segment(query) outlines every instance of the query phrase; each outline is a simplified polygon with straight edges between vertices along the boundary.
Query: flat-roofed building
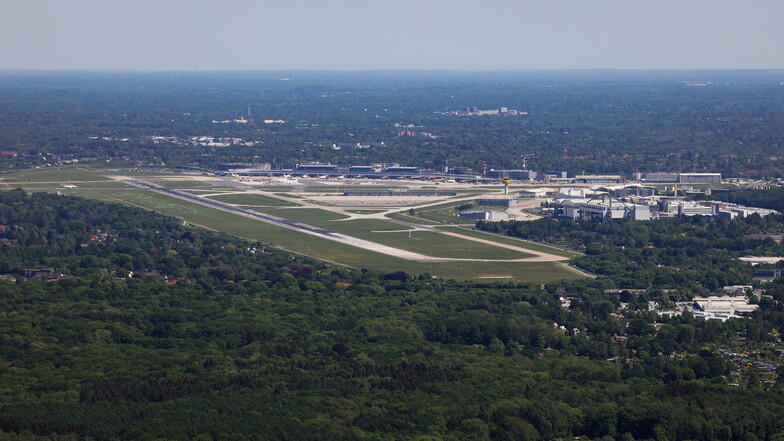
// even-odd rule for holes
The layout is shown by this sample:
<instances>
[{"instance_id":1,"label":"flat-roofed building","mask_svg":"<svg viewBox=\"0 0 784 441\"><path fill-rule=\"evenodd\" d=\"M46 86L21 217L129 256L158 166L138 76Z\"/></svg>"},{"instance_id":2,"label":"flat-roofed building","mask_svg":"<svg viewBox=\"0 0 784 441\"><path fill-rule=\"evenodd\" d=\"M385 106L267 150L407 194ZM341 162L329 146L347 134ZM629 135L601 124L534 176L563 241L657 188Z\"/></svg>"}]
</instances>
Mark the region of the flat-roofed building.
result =
<instances>
[{"instance_id":1,"label":"flat-roofed building","mask_svg":"<svg viewBox=\"0 0 784 441\"><path fill-rule=\"evenodd\" d=\"M574 179L575 183L595 184L618 183L624 182L620 175L577 175Z\"/></svg>"},{"instance_id":2,"label":"flat-roofed building","mask_svg":"<svg viewBox=\"0 0 784 441\"><path fill-rule=\"evenodd\" d=\"M650 220L652 217L650 206L617 201L601 199L555 199L553 216L577 220L607 222L607 221L624 219L641 220Z\"/></svg>"},{"instance_id":3,"label":"flat-roofed building","mask_svg":"<svg viewBox=\"0 0 784 441\"><path fill-rule=\"evenodd\" d=\"M327 163L305 163L301 164L297 164L296 169L298 172L313 173L325 173L336 172L338 167L334 165Z\"/></svg>"},{"instance_id":4,"label":"flat-roofed building","mask_svg":"<svg viewBox=\"0 0 784 441\"><path fill-rule=\"evenodd\" d=\"M748 299L744 297L728 296L720 297L697 297L693 299L695 310L695 316L699 316L698 311L705 314L702 318L724 320L731 318L740 317L736 314L753 312L759 309L759 305L749 303Z\"/></svg>"},{"instance_id":5,"label":"flat-roofed building","mask_svg":"<svg viewBox=\"0 0 784 441\"><path fill-rule=\"evenodd\" d=\"M510 207L517 205L518 202L513 195L485 195L476 199L476 203L479 205L491 206Z\"/></svg>"},{"instance_id":6,"label":"flat-roofed building","mask_svg":"<svg viewBox=\"0 0 784 441\"><path fill-rule=\"evenodd\" d=\"M524 198L543 198L555 191L552 189L541 188L543 189L536 189L524 190L519 193L519 197Z\"/></svg>"},{"instance_id":7,"label":"flat-roofed building","mask_svg":"<svg viewBox=\"0 0 784 441\"><path fill-rule=\"evenodd\" d=\"M643 179L648 182L657 183L679 183L679 173L659 172L653 173L646 173L643 175Z\"/></svg>"},{"instance_id":8,"label":"flat-roofed building","mask_svg":"<svg viewBox=\"0 0 784 441\"><path fill-rule=\"evenodd\" d=\"M514 180L521 180L528 181L535 180L537 176L537 172L528 170L490 170L488 173L488 177L491 178L501 179L507 177Z\"/></svg>"},{"instance_id":9,"label":"flat-roofed building","mask_svg":"<svg viewBox=\"0 0 784 441\"><path fill-rule=\"evenodd\" d=\"M375 166L351 166L349 167L348 168L348 173L356 174L357 173L375 173L379 172L382 168Z\"/></svg>"},{"instance_id":10,"label":"flat-roofed building","mask_svg":"<svg viewBox=\"0 0 784 441\"><path fill-rule=\"evenodd\" d=\"M486 220L503 220L508 219L508 215L505 211L482 210L467 210L459 213L459 217L467 219Z\"/></svg>"},{"instance_id":11,"label":"flat-roofed building","mask_svg":"<svg viewBox=\"0 0 784 441\"><path fill-rule=\"evenodd\" d=\"M680 173L678 182L682 184L720 184L722 180L720 173Z\"/></svg>"},{"instance_id":12,"label":"flat-roofed building","mask_svg":"<svg viewBox=\"0 0 784 441\"><path fill-rule=\"evenodd\" d=\"M645 181L653 183L663 183L696 184L721 184L721 173L688 173L666 172L654 172L652 173L647 173L643 175Z\"/></svg>"},{"instance_id":13,"label":"flat-roofed building","mask_svg":"<svg viewBox=\"0 0 784 441\"><path fill-rule=\"evenodd\" d=\"M418 167L395 166L386 168L385 172L390 175L412 175L421 174L422 170Z\"/></svg>"},{"instance_id":14,"label":"flat-roofed building","mask_svg":"<svg viewBox=\"0 0 784 441\"><path fill-rule=\"evenodd\" d=\"M634 196L639 197L647 197L655 195L655 189L650 187L635 186L631 186L614 190L613 192L616 197L630 197Z\"/></svg>"}]
</instances>

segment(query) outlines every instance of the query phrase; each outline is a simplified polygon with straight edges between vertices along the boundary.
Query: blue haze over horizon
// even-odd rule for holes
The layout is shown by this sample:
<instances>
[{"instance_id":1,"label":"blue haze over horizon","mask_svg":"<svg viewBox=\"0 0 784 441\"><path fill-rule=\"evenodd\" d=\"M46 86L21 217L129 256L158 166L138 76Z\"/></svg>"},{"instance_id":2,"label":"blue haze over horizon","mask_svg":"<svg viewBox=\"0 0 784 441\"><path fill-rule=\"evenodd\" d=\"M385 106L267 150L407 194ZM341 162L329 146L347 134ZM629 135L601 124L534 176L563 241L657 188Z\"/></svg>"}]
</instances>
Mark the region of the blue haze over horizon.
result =
<instances>
[{"instance_id":1,"label":"blue haze over horizon","mask_svg":"<svg viewBox=\"0 0 784 441\"><path fill-rule=\"evenodd\" d=\"M471 1L409 0L378 2L355 0L325 1L307 0L273 1L233 0L229 1L139 0L131 2L96 0L0 0L0 69L49 70L374 70L385 69L518 70L594 69L784 69L784 52L778 46L784 39L784 28L779 22L784 13L784 1L752 0L743 3L729 0L661 0L653 3L634 0Z\"/></svg>"}]
</instances>

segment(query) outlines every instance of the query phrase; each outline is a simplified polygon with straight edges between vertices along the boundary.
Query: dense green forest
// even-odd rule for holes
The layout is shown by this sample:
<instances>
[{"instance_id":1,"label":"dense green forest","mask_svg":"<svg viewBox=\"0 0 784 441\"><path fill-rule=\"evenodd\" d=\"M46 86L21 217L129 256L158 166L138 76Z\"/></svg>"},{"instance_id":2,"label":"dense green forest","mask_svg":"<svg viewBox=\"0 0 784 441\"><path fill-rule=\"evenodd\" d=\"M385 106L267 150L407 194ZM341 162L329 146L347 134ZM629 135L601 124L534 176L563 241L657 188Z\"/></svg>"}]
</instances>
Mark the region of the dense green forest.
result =
<instances>
[{"instance_id":1,"label":"dense green forest","mask_svg":"<svg viewBox=\"0 0 784 441\"><path fill-rule=\"evenodd\" d=\"M784 188L778 187L774 187L766 190L744 190L721 193L716 193L707 198L749 206L759 207L777 210L784 213Z\"/></svg>"},{"instance_id":2,"label":"dense green forest","mask_svg":"<svg viewBox=\"0 0 784 441\"><path fill-rule=\"evenodd\" d=\"M601 275L621 288L640 288L679 289L702 294L729 285L751 283L753 268L736 258L747 255L766 256L784 256L784 245L768 240L763 241L744 238L747 234L779 232L784 228L784 215L763 216L753 215L748 217L729 220L717 217L696 217L640 221L622 221L603 223L585 222L545 218L530 222L511 221L493 222L479 221L477 228L487 231L506 234L526 239L554 243L584 251L585 255L571 261L576 265L592 273Z\"/></svg>"},{"instance_id":3,"label":"dense green forest","mask_svg":"<svg viewBox=\"0 0 784 441\"><path fill-rule=\"evenodd\" d=\"M184 225L181 221L134 208L43 193L29 195L19 190L0 193L2 265L6 280L0 280L0 439L399 440L548 440L573 438L615 440L784 440L782 384L776 372L765 371L729 353L743 352L774 363L779 342L777 329L784 329L784 285L774 285L761 301L763 308L747 320L701 322L688 315L662 321L634 299L622 310L620 299L603 291L621 282L608 277L544 286L529 284L478 284L330 266L225 235ZM27 280L22 269L47 267L71 276L52 281ZM705 233L695 224L669 225L678 237L693 238ZM749 221L747 230L772 227L772 219ZM559 289L575 299L568 308L559 301ZM639 243L656 241L657 227L650 226L649 238ZM726 237L739 223L720 229ZM587 231L582 239L607 233Z\"/></svg>"},{"instance_id":4,"label":"dense green forest","mask_svg":"<svg viewBox=\"0 0 784 441\"><path fill-rule=\"evenodd\" d=\"M521 167L520 154L530 155L528 163L535 171L562 170L572 173L632 173L638 171L718 171L727 176L780 177L784 168L784 71L675 71L473 72L376 72L117 73L3 72L0 76L0 146L2 167L16 168L58 163L71 159L113 167L159 165L212 168L223 162L271 163L287 169L302 161L323 161L346 165L396 162L429 168L467 166L481 172L483 162L493 169ZM186 140L190 136L237 137L255 144L212 147L151 141L151 136L170 136ZM460 116L443 113L467 108L520 110L524 115ZM251 118L249 123L213 124L239 117ZM384 146L360 147L357 143L384 142ZM410 130L415 136L394 136L400 130ZM264 124L264 120L282 120L286 123ZM347 144L334 150L333 143Z\"/></svg>"}]
</instances>

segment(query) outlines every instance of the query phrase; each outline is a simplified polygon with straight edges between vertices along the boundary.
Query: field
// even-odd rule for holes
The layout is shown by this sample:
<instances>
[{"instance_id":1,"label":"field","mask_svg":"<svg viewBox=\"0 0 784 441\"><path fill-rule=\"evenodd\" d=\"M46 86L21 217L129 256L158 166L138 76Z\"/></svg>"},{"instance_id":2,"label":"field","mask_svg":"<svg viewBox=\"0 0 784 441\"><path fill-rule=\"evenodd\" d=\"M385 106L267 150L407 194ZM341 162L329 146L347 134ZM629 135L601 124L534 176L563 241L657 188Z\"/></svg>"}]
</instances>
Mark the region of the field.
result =
<instances>
[{"instance_id":1,"label":"field","mask_svg":"<svg viewBox=\"0 0 784 441\"><path fill-rule=\"evenodd\" d=\"M286 219L299 221L315 227L336 231L385 231L406 229L406 227L395 223L379 219L350 219L345 215L315 208L262 208L255 211Z\"/></svg>"},{"instance_id":2,"label":"field","mask_svg":"<svg viewBox=\"0 0 784 441\"><path fill-rule=\"evenodd\" d=\"M0 181L7 188L23 186L33 191L54 191L106 201L129 204L181 218L190 223L257 241L273 244L293 252L344 265L381 271L404 271L413 275L427 273L435 277L495 281L532 281L544 283L567 278L580 278L584 275L558 262L506 262L500 261L529 258L535 254L503 247L503 244L568 257L574 254L544 246L455 227L443 230L496 242L502 246L449 236L433 231L413 231L409 239L408 227L380 217L387 210L356 207L334 207L316 208L317 204L279 199L275 195L292 198L303 194L281 192L282 188L271 189L255 187L252 192L240 193L241 188L228 189L223 181L186 176L148 174L145 178L129 172L122 175L185 190L191 194L200 195L230 190L235 193L213 195L208 198L239 206L257 207L257 211L290 220L298 221L317 228L344 233L357 238L430 257L431 261L406 260L386 251L379 252L345 244L334 240L270 224L149 190L139 189L112 179L99 172L72 168L36 170L5 175L5 181ZM440 225L439 220L446 218L453 222L461 220L449 214L449 210L461 201L436 203L431 207L415 208L416 217L409 216L407 207L389 217L420 225ZM60 189L59 184L69 181L75 184L77 189ZM450 259L475 259L471 261L450 261ZM348 186L345 190L357 190Z\"/></svg>"},{"instance_id":3,"label":"field","mask_svg":"<svg viewBox=\"0 0 784 441\"><path fill-rule=\"evenodd\" d=\"M238 205L275 207L282 206L297 206L298 204L284 200L268 196L250 193L248 194L230 194L211 196L207 198L223 202Z\"/></svg>"},{"instance_id":4,"label":"field","mask_svg":"<svg viewBox=\"0 0 784 441\"><path fill-rule=\"evenodd\" d=\"M475 237L504 244L512 245L536 251L572 258L581 254L555 247L545 245L505 236L485 232L462 227L445 227L438 230L450 231L467 236Z\"/></svg>"},{"instance_id":5,"label":"field","mask_svg":"<svg viewBox=\"0 0 784 441\"><path fill-rule=\"evenodd\" d=\"M87 169L72 167L74 168L55 168L37 169L14 172L6 173L2 175L6 180L19 181L52 182L57 183L69 181L112 181L101 173L97 171Z\"/></svg>"},{"instance_id":6,"label":"field","mask_svg":"<svg viewBox=\"0 0 784 441\"><path fill-rule=\"evenodd\" d=\"M532 254L525 253L453 237L448 237L436 232L426 231L414 231L410 232L362 233L351 233L352 236L434 257L477 259L486 259L505 260L532 257Z\"/></svg>"}]
</instances>

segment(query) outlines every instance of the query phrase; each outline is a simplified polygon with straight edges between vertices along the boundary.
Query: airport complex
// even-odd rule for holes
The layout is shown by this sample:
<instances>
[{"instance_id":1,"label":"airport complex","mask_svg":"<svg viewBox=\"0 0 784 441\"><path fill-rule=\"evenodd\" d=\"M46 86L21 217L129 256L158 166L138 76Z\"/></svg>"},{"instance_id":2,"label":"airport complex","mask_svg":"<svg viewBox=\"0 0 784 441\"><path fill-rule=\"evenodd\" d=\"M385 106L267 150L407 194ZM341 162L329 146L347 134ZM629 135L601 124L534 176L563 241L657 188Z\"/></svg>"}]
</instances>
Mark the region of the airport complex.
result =
<instances>
[{"instance_id":1,"label":"airport complex","mask_svg":"<svg viewBox=\"0 0 784 441\"><path fill-rule=\"evenodd\" d=\"M554 171L540 172L519 169L487 170L477 173L466 167L446 168L440 171L411 166L402 166L396 163L349 166L343 167L327 163L301 163L290 169L272 169L269 164L227 164L219 174L248 179L282 176L286 179L309 178L334 179L395 179L461 184L496 184L502 181L506 184L503 194L492 193L478 196L475 202L481 209L464 210L459 216L468 219L491 220L507 220L506 210L516 205L520 199L545 199L543 208L536 208L538 214L567 219L604 222L618 219L649 220L662 218L696 216L745 217L752 214L767 215L776 211L707 200L690 200L678 191L708 196L714 191L713 187L722 183L721 173L676 173L664 172L636 173L628 178L620 175L579 175L569 178L565 172ZM529 185L544 184L554 188L529 188L509 195L510 182ZM407 192L383 192L387 196L415 194ZM347 191L344 196L362 196ZM438 192L416 192L444 196ZM383 194L374 192L359 192L379 196ZM693 185L705 187L696 190Z\"/></svg>"}]
</instances>

